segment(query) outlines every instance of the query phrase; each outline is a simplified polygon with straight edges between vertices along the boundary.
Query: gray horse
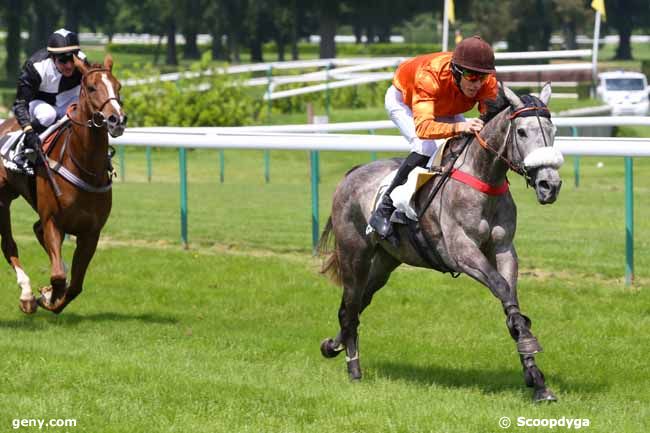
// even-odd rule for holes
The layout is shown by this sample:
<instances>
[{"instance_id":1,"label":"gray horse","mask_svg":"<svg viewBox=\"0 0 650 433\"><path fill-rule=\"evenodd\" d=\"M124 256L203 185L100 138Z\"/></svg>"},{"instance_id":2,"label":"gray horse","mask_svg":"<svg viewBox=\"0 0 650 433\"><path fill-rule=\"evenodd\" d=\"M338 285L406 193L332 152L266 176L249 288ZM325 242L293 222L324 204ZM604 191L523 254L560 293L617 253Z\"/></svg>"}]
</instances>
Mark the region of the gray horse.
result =
<instances>
[{"instance_id":1,"label":"gray horse","mask_svg":"<svg viewBox=\"0 0 650 433\"><path fill-rule=\"evenodd\" d=\"M344 288L338 315L341 330L335 338L326 338L321 345L321 353L331 359L345 350L348 372L353 381L361 378L358 345L359 316L370 303L375 292L385 285L392 271L402 263L420 267L467 274L487 287L502 303L508 329L517 346L527 386L534 387L534 401L554 401L557 397L545 386L544 376L535 363L534 355L542 350L531 330L531 320L521 313L517 296L518 261L513 243L516 227L516 206L507 188L506 172L512 170L524 176L528 184L535 189L539 204L546 204L555 202L561 186L558 170L563 161L561 154L552 147L556 129L546 107L551 95L551 84L545 84L539 99L528 95L519 97L508 88L500 88L499 96L484 116L486 124L479 137L474 137L462 150L452 165L467 178L475 178L472 183L453 176L444 182L427 208L426 204L436 182L428 182L416 196L415 203L420 206L419 228L428 248L415 247L407 225L395 226L400 244L379 239L375 233L367 234L366 229L381 179L399 166L398 160L378 161L352 169L340 183L334 194L331 214L321 238L320 253L328 255L321 270ZM480 191L476 183L502 189L497 193ZM329 246L332 235L334 247ZM456 143L470 139L460 138Z\"/></svg>"}]
</instances>

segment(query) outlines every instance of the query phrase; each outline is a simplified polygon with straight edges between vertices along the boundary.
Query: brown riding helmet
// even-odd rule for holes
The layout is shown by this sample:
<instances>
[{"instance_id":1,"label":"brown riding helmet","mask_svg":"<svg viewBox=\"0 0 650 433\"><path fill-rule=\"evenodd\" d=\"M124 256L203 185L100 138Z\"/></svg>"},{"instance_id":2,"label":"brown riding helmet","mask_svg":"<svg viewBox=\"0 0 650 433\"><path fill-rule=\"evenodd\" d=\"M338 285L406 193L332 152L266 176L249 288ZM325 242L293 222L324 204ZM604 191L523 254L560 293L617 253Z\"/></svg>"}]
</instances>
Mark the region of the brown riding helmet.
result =
<instances>
[{"instance_id":1,"label":"brown riding helmet","mask_svg":"<svg viewBox=\"0 0 650 433\"><path fill-rule=\"evenodd\" d=\"M491 45L476 35L462 40L455 48L451 61L460 67L474 71L485 73L495 73L495 59L494 52Z\"/></svg>"}]
</instances>

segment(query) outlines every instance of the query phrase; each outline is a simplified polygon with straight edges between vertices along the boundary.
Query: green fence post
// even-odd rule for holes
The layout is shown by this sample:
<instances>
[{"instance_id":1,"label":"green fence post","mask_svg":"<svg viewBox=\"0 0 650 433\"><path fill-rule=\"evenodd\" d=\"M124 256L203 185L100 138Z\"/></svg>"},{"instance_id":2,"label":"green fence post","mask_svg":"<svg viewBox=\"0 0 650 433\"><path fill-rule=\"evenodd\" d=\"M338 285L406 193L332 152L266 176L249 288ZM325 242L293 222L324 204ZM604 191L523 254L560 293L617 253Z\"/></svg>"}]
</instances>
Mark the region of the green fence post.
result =
<instances>
[{"instance_id":1,"label":"green fence post","mask_svg":"<svg viewBox=\"0 0 650 433\"><path fill-rule=\"evenodd\" d=\"M272 82L272 65L269 65L267 72L267 93L268 101L267 108L268 118L267 122L270 124L272 112L272 102L271 98ZM265 182L268 183L270 182L270 150L264 150L264 164Z\"/></svg>"},{"instance_id":2,"label":"green fence post","mask_svg":"<svg viewBox=\"0 0 650 433\"><path fill-rule=\"evenodd\" d=\"M151 147L147 145L146 150L147 171L147 176L148 182L151 182L152 176L152 168L151 151Z\"/></svg>"},{"instance_id":3,"label":"green fence post","mask_svg":"<svg viewBox=\"0 0 650 433\"><path fill-rule=\"evenodd\" d=\"M123 146L119 146L118 151L119 155L120 167L120 181L123 182L125 181L125 169L126 171L125 162L125 146L121 145Z\"/></svg>"},{"instance_id":4,"label":"green fence post","mask_svg":"<svg viewBox=\"0 0 650 433\"><path fill-rule=\"evenodd\" d=\"M222 148L219 152L220 160L220 183L224 183L225 162L225 158L224 151Z\"/></svg>"},{"instance_id":5,"label":"green fence post","mask_svg":"<svg viewBox=\"0 0 650 433\"><path fill-rule=\"evenodd\" d=\"M179 151L180 197L180 206L181 228L181 239L183 248L188 249L188 237L187 216L188 212L187 183L187 172L186 149L181 147Z\"/></svg>"},{"instance_id":6,"label":"green fence post","mask_svg":"<svg viewBox=\"0 0 650 433\"><path fill-rule=\"evenodd\" d=\"M326 72L325 70L326 78L326 90L325 88L326 97L325 106L326 114L328 118L328 122L329 122L330 112L330 95L329 80L330 80L329 76L329 72L331 67L331 63L328 63L326 67Z\"/></svg>"},{"instance_id":7,"label":"green fence post","mask_svg":"<svg viewBox=\"0 0 650 433\"><path fill-rule=\"evenodd\" d=\"M312 236L313 254L316 255L319 236L319 168L318 151L310 151L311 167L311 184L312 206Z\"/></svg>"},{"instance_id":8,"label":"green fence post","mask_svg":"<svg viewBox=\"0 0 650 433\"><path fill-rule=\"evenodd\" d=\"M633 194L633 161L632 157L625 157L625 198L626 220L626 265L625 282L626 286L631 286L634 281L634 217Z\"/></svg>"},{"instance_id":9,"label":"green fence post","mask_svg":"<svg viewBox=\"0 0 650 433\"><path fill-rule=\"evenodd\" d=\"M371 159L372 161L376 161L377 159L377 153L376 151L372 151L371 154ZM374 135L376 130L372 129L368 131L370 135Z\"/></svg>"},{"instance_id":10,"label":"green fence post","mask_svg":"<svg viewBox=\"0 0 650 433\"><path fill-rule=\"evenodd\" d=\"M577 155L574 158L574 184L576 188L578 188L580 184L580 157L581 156ZM572 125L571 129L573 137L577 137L579 135L577 127L573 126Z\"/></svg>"}]
</instances>

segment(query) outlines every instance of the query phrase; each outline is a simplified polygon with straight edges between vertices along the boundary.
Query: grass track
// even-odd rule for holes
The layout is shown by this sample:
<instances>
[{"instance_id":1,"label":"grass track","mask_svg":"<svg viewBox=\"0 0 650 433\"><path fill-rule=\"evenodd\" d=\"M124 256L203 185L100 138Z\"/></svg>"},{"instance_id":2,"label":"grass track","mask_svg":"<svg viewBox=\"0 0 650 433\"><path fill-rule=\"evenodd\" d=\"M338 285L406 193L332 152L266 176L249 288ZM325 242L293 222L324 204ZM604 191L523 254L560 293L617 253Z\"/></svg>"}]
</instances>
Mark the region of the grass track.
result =
<instances>
[{"instance_id":1,"label":"grass track","mask_svg":"<svg viewBox=\"0 0 650 433\"><path fill-rule=\"evenodd\" d=\"M521 260L520 299L546 352L537 358L560 402L552 406L532 406L497 301L481 286L464 276L458 280L423 270L399 268L362 319L361 344L365 381L355 386L348 384L342 359L323 360L317 348L321 338L335 334L340 291L316 273L318 264L310 255L310 211L307 152L272 152L272 182L264 185L261 152L227 152L226 183L219 185L217 152L190 151L190 252L179 249L177 155L170 151L154 152L154 184L146 183L142 151L130 150L127 155L127 183L116 183L114 209L82 295L59 317L41 311L27 318L16 309L18 294L13 273L6 265L0 276L5 295L0 303L0 431L11 431L12 418L76 418L77 428L42 430L57 432L497 432L501 416L540 418L590 418L589 432L648 432L650 399L645 378L650 312L649 285L648 160L635 160L637 286L629 289L622 284L624 243L622 158L608 158L599 170L594 158L583 158L581 189L572 187L571 159L562 171L566 182L557 204L543 207L535 204L533 194L518 177L510 177L519 209L519 229L516 241ZM34 215L22 202L14 203L14 227L26 268L35 286L44 284L48 276L47 259L30 233ZM323 224L335 184L350 166L369 160L367 153L322 153L321 216ZM538 431L514 427L506 431Z\"/></svg>"}]
</instances>

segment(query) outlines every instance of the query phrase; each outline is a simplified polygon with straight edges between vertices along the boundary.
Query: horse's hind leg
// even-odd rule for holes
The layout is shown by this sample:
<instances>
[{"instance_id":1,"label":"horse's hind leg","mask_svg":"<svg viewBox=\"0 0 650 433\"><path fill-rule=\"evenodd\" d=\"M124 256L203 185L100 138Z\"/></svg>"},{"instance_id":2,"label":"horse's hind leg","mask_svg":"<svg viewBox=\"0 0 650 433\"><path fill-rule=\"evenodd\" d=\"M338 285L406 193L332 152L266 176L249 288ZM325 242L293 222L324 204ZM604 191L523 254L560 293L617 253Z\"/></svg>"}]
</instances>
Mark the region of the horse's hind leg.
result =
<instances>
[{"instance_id":1,"label":"horse's hind leg","mask_svg":"<svg viewBox=\"0 0 650 433\"><path fill-rule=\"evenodd\" d=\"M359 358L358 335L359 317L361 313L370 303L375 292L385 285L391 272L398 266L398 262L380 248L372 258L367 255L372 255L372 248L366 244L366 248L349 249L339 248L341 272L344 287L344 291L338 315L341 329L335 339L325 340L321 346L322 354L328 357L336 356L345 348L348 373L351 380L357 380L361 378L361 370Z\"/></svg>"},{"instance_id":2,"label":"horse's hind leg","mask_svg":"<svg viewBox=\"0 0 650 433\"><path fill-rule=\"evenodd\" d=\"M30 314L34 313L37 309L37 303L32 291L30 280L28 276L23 269L18 256L18 249L12 234L10 215L10 204L14 197L9 197L3 192L0 199L0 234L2 238L1 247L4 255L7 261L14 269L16 273L17 282L21 290L19 302L20 309L25 313Z\"/></svg>"}]
</instances>

